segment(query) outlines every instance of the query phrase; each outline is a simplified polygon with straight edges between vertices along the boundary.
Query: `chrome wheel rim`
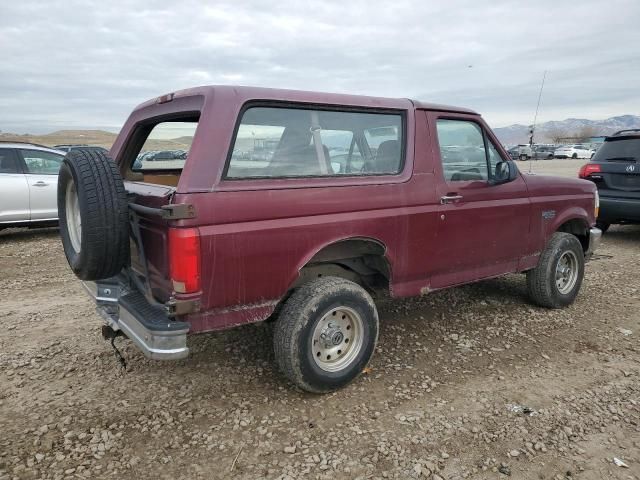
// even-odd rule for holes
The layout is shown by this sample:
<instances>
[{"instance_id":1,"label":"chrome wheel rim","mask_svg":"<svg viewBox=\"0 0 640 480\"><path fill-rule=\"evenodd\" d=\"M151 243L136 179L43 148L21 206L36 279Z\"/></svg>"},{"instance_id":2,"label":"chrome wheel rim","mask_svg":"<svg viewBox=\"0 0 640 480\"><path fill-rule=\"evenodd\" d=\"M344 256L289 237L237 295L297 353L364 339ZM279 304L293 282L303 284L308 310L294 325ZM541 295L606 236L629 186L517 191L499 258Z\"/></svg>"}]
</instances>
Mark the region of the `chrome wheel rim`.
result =
<instances>
[{"instance_id":1,"label":"chrome wheel rim","mask_svg":"<svg viewBox=\"0 0 640 480\"><path fill-rule=\"evenodd\" d=\"M360 315L354 310L348 307L341 306L329 310L318 322L314 329L311 341L312 356L317 366L324 371L331 372L339 371L349 366L357 357L363 347L364 324Z\"/></svg>"},{"instance_id":2,"label":"chrome wheel rim","mask_svg":"<svg viewBox=\"0 0 640 480\"><path fill-rule=\"evenodd\" d=\"M573 289L576 283L578 276L579 263L576 254L572 251L564 252L559 259L556 267L555 280L558 291L562 294L567 294Z\"/></svg>"},{"instance_id":3,"label":"chrome wheel rim","mask_svg":"<svg viewBox=\"0 0 640 480\"><path fill-rule=\"evenodd\" d=\"M78 196L74 182L72 181L67 185L65 202L66 220L67 228L71 244L76 253L79 253L81 248L81 238L82 233L81 220Z\"/></svg>"}]
</instances>

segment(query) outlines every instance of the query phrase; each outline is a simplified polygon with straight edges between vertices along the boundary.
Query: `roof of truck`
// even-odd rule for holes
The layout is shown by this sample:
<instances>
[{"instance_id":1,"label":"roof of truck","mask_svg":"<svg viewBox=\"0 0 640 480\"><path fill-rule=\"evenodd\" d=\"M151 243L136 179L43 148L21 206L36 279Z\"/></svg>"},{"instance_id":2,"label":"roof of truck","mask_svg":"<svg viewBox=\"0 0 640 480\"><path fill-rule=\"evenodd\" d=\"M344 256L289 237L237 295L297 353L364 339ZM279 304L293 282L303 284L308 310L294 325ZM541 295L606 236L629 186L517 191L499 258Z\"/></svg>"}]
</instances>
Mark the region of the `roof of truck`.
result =
<instances>
[{"instance_id":1,"label":"roof of truck","mask_svg":"<svg viewBox=\"0 0 640 480\"><path fill-rule=\"evenodd\" d=\"M236 101L264 100L302 102L321 104L330 104L369 107L405 109L410 108L471 114L479 114L467 108L431 103L405 98L394 98L332 93L306 91L244 86L213 85L209 86L202 86L173 92L150 100L139 105L136 109L146 107L156 103L162 103L175 98L199 95L206 97L212 97L219 93L226 97L230 95L234 97Z\"/></svg>"}]
</instances>

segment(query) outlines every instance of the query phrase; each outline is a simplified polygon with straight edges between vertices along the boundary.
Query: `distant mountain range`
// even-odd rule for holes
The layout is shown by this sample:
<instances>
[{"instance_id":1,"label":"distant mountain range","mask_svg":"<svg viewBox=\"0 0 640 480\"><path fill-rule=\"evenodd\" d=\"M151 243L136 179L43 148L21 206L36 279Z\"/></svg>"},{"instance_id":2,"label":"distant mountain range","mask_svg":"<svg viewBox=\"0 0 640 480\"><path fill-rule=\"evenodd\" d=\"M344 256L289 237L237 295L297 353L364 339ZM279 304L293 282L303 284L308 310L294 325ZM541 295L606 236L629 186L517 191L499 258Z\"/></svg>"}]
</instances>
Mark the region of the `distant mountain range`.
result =
<instances>
[{"instance_id":1,"label":"distant mountain range","mask_svg":"<svg viewBox=\"0 0 640 480\"><path fill-rule=\"evenodd\" d=\"M534 139L535 143L552 143L554 138L558 136L565 137L573 137L588 132L590 136L607 135L619 130L627 129L640 128L640 116L634 115L623 115L613 117L603 120L595 120L571 118L560 121L552 121L541 123L536 126ZM513 145L517 144L528 143L530 126L518 124L515 124L510 126L493 129L501 142L505 145Z\"/></svg>"},{"instance_id":2,"label":"distant mountain range","mask_svg":"<svg viewBox=\"0 0 640 480\"><path fill-rule=\"evenodd\" d=\"M607 135L619 130L636 128L640 129L640 115L621 115L602 120L595 120L571 118L560 121L550 121L538 124L536 128L534 140L537 143L554 143L554 137L574 137L586 134L592 136ZM109 149L116 137L115 133L99 130L62 130L41 135L0 133L0 141L17 141L38 143L50 146L65 143L78 143L103 146ZM493 129L500 141L505 145L512 145L528 143L530 126L519 124L515 124L506 127L502 127ZM179 137L179 138L155 141L153 147L159 149L163 148L170 149L184 148L188 149L191 142L191 137Z\"/></svg>"}]
</instances>

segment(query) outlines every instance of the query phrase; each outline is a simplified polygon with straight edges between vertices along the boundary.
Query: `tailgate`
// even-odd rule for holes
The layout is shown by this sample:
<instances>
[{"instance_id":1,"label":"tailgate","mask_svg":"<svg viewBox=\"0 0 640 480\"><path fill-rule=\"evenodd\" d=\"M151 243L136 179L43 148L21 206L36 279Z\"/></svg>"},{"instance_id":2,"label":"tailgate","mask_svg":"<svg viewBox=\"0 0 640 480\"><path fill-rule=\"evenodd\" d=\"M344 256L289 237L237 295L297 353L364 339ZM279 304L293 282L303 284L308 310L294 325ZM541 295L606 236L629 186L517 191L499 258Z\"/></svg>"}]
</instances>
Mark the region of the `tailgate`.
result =
<instances>
[{"instance_id":1,"label":"tailgate","mask_svg":"<svg viewBox=\"0 0 640 480\"><path fill-rule=\"evenodd\" d=\"M129 197L131 234L130 238L131 268L142 286L161 302L169 301L172 291L168 260L168 220L158 214L158 210L171 203L175 188L162 185L134 182L124 182Z\"/></svg>"},{"instance_id":2,"label":"tailgate","mask_svg":"<svg viewBox=\"0 0 640 480\"><path fill-rule=\"evenodd\" d=\"M640 165L628 162L600 162L601 171L597 174L591 175L597 180L597 184L600 195L606 197L610 196L620 198L638 198L640 195Z\"/></svg>"}]
</instances>

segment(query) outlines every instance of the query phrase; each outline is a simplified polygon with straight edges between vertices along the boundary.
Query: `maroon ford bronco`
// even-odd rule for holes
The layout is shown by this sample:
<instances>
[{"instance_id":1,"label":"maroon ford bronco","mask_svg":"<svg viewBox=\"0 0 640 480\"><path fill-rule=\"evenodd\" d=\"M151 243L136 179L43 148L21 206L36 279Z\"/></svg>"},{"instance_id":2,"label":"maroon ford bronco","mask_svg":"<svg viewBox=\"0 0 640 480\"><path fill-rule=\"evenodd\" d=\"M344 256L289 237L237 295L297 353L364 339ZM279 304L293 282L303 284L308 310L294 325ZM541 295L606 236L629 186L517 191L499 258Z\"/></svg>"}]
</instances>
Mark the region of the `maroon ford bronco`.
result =
<instances>
[{"instance_id":1,"label":"maroon ford bronco","mask_svg":"<svg viewBox=\"0 0 640 480\"><path fill-rule=\"evenodd\" d=\"M274 320L274 356L285 377L306 391L325 392L344 386L364 369L376 346L379 319L373 299L379 291L397 297L429 294L433 291L514 272L524 272L533 303L554 309L572 304L582 284L585 260L599 244L601 232L594 227L599 200L593 183L583 180L521 174L479 114L470 110L409 100L216 85L179 91L143 103L133 111L108 155L93 151L71 151L65 159L59 176L58 201L62 240L69 265L95 299L109 335L124 334L152 359L178 359L188 356L187 335L229 328L251 322Z\"/></svg>"}]
</instances>

